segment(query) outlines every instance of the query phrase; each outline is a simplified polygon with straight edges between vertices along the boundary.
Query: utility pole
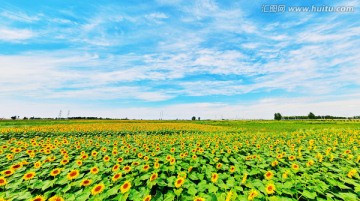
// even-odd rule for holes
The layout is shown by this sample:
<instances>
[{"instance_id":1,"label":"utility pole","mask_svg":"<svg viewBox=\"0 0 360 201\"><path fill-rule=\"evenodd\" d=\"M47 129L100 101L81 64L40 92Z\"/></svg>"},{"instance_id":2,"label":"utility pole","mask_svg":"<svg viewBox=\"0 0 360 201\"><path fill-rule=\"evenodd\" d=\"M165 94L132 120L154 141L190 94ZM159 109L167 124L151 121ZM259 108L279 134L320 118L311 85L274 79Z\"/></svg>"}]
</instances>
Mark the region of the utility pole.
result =
<instances>
[{"instance_id":1,"label":"utility pole","mask_svg":"<svg viewBox=\"0 0 360 201\"><path fill-rule=\"evenodd\" d=\"M58 117L58 119L61 119L62 114L62 110L60 110Z\"/></svg>"}]
</instances>

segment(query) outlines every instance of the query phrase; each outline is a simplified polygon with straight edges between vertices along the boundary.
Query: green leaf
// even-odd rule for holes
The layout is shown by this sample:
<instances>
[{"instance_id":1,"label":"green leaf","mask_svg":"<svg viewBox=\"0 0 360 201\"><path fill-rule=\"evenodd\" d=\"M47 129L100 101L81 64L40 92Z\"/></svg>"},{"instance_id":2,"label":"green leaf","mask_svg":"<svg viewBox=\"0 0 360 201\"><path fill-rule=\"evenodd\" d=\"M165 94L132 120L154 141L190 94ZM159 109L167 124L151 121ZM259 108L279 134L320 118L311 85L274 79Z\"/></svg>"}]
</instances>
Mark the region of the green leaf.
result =
<instances>
[{"instance_id":1,"label":"green leaf","mask_svg":"<svg viewBox=\"0 0 360 201\"><path fill-rule=\"evenodd\" d=\"M310 199L315 199L316 195L317 195L316 192L309 192L311 191L304 190L302 193L303 196Z\"/></svg>"},{"instance_id":2,"label":"green leaf","mask_svg":"<svg viewBox=\"0 0 360 201\"><path fill-rule=\"evenodd\" d=\"M42 189L43 185L43 182L39 180L38 180L33 184L33 188L36 189Z\"/></svg>"},{"instance_id":3,"label":"green leaf","mask_svg":"<svg viewBox=\"0 0 360 201\"><path fill-rule=\"evenodd\" d=\"M62 193L63 191L64 193L70 190L71 189L71 185L69 184L65 186L66 187L62 189Z\"/></svg>"},{"instance_id":4,"label":"green leaf","mask_svg":"<svg viewBox=\"0 0 360 201\"><path fill-rule=\"evenodd\" d=\"M83 192L80 196L75 199L78 201L84 201L88 199L91 193L89 192L91 191L86 191L88 192Z\"/></svg>"},{"instance_id":5,"label":"green leaf","mask_svg":"<svg viewBox=\"0 0 360 201\"><path fill-rule=\"evenodd\" d=\"M289 181L288 181L284 183L282 187L282 188L287 189L291 189L293 186L293 182Z\"/></svg>"},{"instance_id":6,"label":"green leaf","mask_svg":"<svg viewBox=\"0 0 360 201\"><path fill-rule=\"evenodd\" d=\"M140 178L140 180L146 180L150 178L150 174L144 174L146 175L142 175Z\"/></svg>"},{"instance_id":7,"label":"green leaf","mask_svg":"<svg viewBox=\"0 0 360 201\"><path fill-rule=\"evenodd\" d=\"M183 188L178 188L180 189L173 189L173 190L175 194L175 195L180 196L183 190Z\"/></svg>"},{"instance_id":8,"label":"green leaf","mask_svg":"<svg viewBox=\"0 0 360 201\"><path fill-rule=\"evenodd\" d=\"M218 187L214 186L213 184L209 184L208 187L209 187L208 190L210 193L216 193L218 191Z\"/></svg>"},{"instance_id":9,"label":"green leaf","mask_svg":"<svg viewBox=\"0 0 360 201\"><path fill-rule=\"evenodd\" d=\"M195 173L191 173L188 178L191 180L195 180L195 181L200 179L196 176L196 174Z\"/></svg>"},{"instance_id":10,"label":"green leaf","mask_svg":"<svg viewBox=\"0 0 360 201\"><path fill-rule=\"evenodd\" d=\"M63 179L57 180L56 184L62 185L68 183L69 182L66 177L61 178Z\"/></svg>"},{"instance_id":11,"label":"green leaf","mask_svg":"<svg viewBox=\"0 0 360 201\"><path fill-rule=\"evenodd\" d=\"M356 186L355 188L355 192L358 193L360 192L360 186Z\"/></svg>"},{"instance_id":12,"label":"green leaf","mask_svg":"<svg viewBox=\"0 0 360 201\"><path fill-rule=\"evenodd\" d=\"M109 196L117 194L117 193L119 189L119 188L120 187L116 186L110 189L111 190L106 191L106 194Z\"/></svg>"},{"instance_id":13,"label":"green leaf","mask_svg":"<svg viewBox=\"0 0 360 201\"><path fill-rule=\"evenodd\" d=\"M227 180L226 184L227 182L227 186L232 187L234 187L235 183L235 179L232 177L231 177Z\"/></svg>"},{"instance_id":14,"label":"green leaf","mask_svg":"<svg viewBox=\"0 0 360 201\"><path fill-rule=\"evenodd\" d=\"M64 200L68 201L72 201L76 199L74 194L69 194L71 195L68 195L64 198L67 198Z\"/></svg>"},{"instance_id":15,"label":"green leaf","mask_svg":"<svg viewBox=\"0 0 360 201\"><path fill-rule=\"evenodd\" d=\"M259 169L255 168L253 168L249 173L250 176L255 175L261 173Z\"/></svg>"},{"instance_id":16,"label":"green leaf","mask_svg":"<svg viewBox=\"0 0 360 201\"><path fill-rule=\"evenodd\" d=\"M20 192L18 197L17 198L17 199L22 200L27 200L31 198L32 197L31 193L27 191L22 191L24 192Z\"/></svg>"},{"instance_id":17,"label":"green leaf","mask_svg":"<svg viewBox=\"0 0 360 201\"><path fill-rule=\"evenodd\" d=\"M54 182L54 180L47 180L43 182L43 185L41 189L43 191L47 189L52 186L53 186Z\"/></svg>"},{"instance_id":18,"label":"green leaf","mask_svg":"<svg viewBox=\"0 0 360 201\"><path fill-rule=\"evenodd\" d=\"M164 199L164 201L173 201L175 198L175 194L173 192L169 191L169 192L165 194Z\"/></svg>"},{"instance_id":19,"label":"green leaf","mask_svg":"<svg viewBox=\"0 0 360 201\"><path fill-rule=\"evenodd\" d=\"M335 195L341 198L345 201L351 201L358 200L358 198L356 194L350 193L343 193L339 192L341 193L335 194Z\"/></svg>"},{"instance_id":20,"label":"green leaf","mask_svg":"<svg viewBox=\"0 0 360 201\"><path fill-rule=\"evenodd\" d=\"M229 160L225 157L223 157L222 160L224 163L229 163Z\"/></svg>"},{"instance_id":21,"label":"green leaf","mask_svg":"<svg viewBox=\"0 0 360 201\"><path fill-rule=\"evenodd\" d=\"M194 186L190 186L192 187L188 188L188 192L187 190L188 194L192 195L196 195L197 191L195 187Z\"/></svg>"}]
</instances>

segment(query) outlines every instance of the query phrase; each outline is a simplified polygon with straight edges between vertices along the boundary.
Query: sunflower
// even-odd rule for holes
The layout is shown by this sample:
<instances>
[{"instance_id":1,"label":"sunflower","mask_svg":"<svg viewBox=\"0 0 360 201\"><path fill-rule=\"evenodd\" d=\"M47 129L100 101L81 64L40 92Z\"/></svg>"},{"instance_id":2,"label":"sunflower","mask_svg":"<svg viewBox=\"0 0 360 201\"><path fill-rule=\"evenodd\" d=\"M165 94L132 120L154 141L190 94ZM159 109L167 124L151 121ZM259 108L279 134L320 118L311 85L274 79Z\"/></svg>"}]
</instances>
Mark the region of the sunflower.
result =
<instances>
[{"instance_id":1,"label":"sunflower","mask_svg":"<svg viewBox=\"0 0 360 201\"><path fill-rule=\"evenodd\" d=\"M87 186L91 184L92 182L92 180L90 179L83 179L80 184L80 186Z\"/></svg>"},{"instance_id":2,"label":"sunflower","mask_svg":"<svg viewBox=\"0 0 360 201\"><path fill-rule=\"evenodd\" d=\"M80 166L82 165L82 161L81 160L77 160L76 163L79 167Z\"/></svg>"},{"instance_id":3,"label":"sunflower","mask_svg":"<svg viewBox=\"0 0 360 201\"><path fill-rule=\"evenodd\" d=\"M233 192L231 190L227 193L226 200L224 201L230 201L231 197L233 196Z\"/></svg>"},{"instance_id":4,"label":"sunflower","mask_svg":"<svg viewBox=\"0 0 360 201\"><path fill-rule=\"evenodd\" d=\"M158 178L158 174L157 173L153 173L150 177L150 181L153 181Z\"/></svg>"},{"instance_id":5,"label":"sunflower","mask_svg":"<svg viewBox=\"0 0 360 201\"><path fill-rule=\"evenodd\" d=\"M65 201L64 198L63 198L60 196L56 195L52 197L47 201Z\"/></svg>"},{"instance_id":6,"label":"sunflower","mask_svg":"<svg viewBox=\"0 0 360 201\"><path fill-rule=\"evenodd\" d=\"M240 183L245 184L246 183L247 177L248 175L249 174L245 173L242 179L242 182Z\"/></svg>"},{"instance_id":7,"label":"sunflower","mask_svg":"<svg viewBox=\"0 0 360 201\"><path fill-rule=\"evenodd\" d=\"M98 153L98 151L97 153L94 149L91 153L92 158L93 157L96 157Z\"/></svg>"},{"instance_id":8,"label":"sunflower","mask_svg":"<svg viewBox=\"0 0 360 201\"><path fill-rule=\"evenodd\" d=\"M250 201L254 199L254 198L258 196L259 193L257 193L259 192L253 189L249 192L248 199L249 201L250 199Z\"/></svg>"},{"instance_id":9,"label":"sunflower","mask_svg":"<svg viewBox=\"0 0 360 201\"><path fill-rule=\"evenodd\" d=\"M88 154L83 154L82 156L81 154L81 159L84 160L88 158Z\"/></svg>"},{"instance_id":10,"label":"sunflower","mask_svg":"<svg viewBox=\"0 0 360 201\"><path fill-rule=\"evenodd\" d=\"M119 163L123 162L123 157L122 159L121 157L117 159L118 164Z\"/></svg>"},{"instance_id":11,"label":"sunflower","mask_svg":"<svg viewBox=\"0 0 360 201\"><path fill-rule=\"evenodd\" d=\"M193 167L191 165L188 169L188 173L190 173L192 171Z\"/></svg>"},{"instance_id":12,"label":"sunflower","mask_svg":"<svg viewBox=\"0 0 360 201\"><path fill-rule=\"evenodd\" d=\"M122 169L127 173L131 171L131 167L130 166L126 166Z\"/></svg>"},{"instance_id":13,"label":"sunflower","mask_svg":"<svg viewBox=\"0 0 360 201\"><path fill-rule=\"evenodd\" d=\"M46 200L44 196L39 195L34 198L30 200L32 201L45 201Z\"/></svg>"},{"instance_id":14,"label":"sunflower","mask_svg":"<svg viewBox=\"0 0 360 201\"><path fill-rule=\"evenodd\" d=\"M26 173L23 177L24 180L29 180L35 177L36 173L34 172L30 172Z\"/></svg>"},{"instance_id":15,"label":"sunflower","mask_svg":"<svg viewBox=\"0 0 360 201\"><path fill-rule=\"evenodd\" d=\"M0 186L3 186L7 184L7 180L3 177L0 177Z\"/></svg>"},{"instance_id":16,"label":"sunflower","mask_svg":"<svg viewBox=\"0 0 360 201\"><path fill-rule=\"evenodd\" d=\"M92 167L90 170L91 173L93 174L97 174L99 172L99 168L97 167Z\"/></svg>"},{"instance_id":17,"label":"sunflower","mask_svg":"<svg viewBox=\"0 0 360 201\"><path fill-rule=\"evenodd\" d=\"M9 154L6 156L8 160L13 160L14 156L11 154Z\"/></svg>"},{"instance_id":18,"label":"sunflower","mask_svg":"<svg viewBox=\"0 0 360 201\"><path fill-rule=\"evenodd\" d=\"M129 191L131 187L131 185L130 181L125 181L125 182L120 188L121 193L123 193L123 194Z\"/></svg>"},{"instance_id":19,"label":"sunflower","mask_svg":"<svg viewBox=\"0 0 360 201\"><path fill-rule=\"evenodd\" d=\"M293 163L291 167L292 167L292 169L296 171L299 170L299 165L298 165L295 163Z\"/></svg>"},{"instance_id":20,"label":"sunflower","mask_svg":"<svg viewBox=\"0 0 360 201\"><path fill-rule=\"evenodd\" d=\"M10 169L15 170L19 169L23 167L23 164L21 163L17 163L19 164L12 165Z\"/></svg>"},{"instance_id":21,"label":"sunflower","mask_svg":"<svg viewBox=\"0 0 360 201\"><path fill-rule=\"evenodd\" d=\"M288 172L287 171L282 174L282 178L284 179L288 178Z\"/></svg>"},{"instance_id":22,"label":"sunflower","mask_svg":"<svg viewBox=\"0 0 360 201\"><path fill-rule=\"evenodd\" d=\"M273 178L274 175L272 171L267 171L264 175L265 179L269 180Z\"/></svg>"},{"instance_id":23,"label":"sunflower","mask_svg":"<svg viewBox=\"0 0 360 201\"><path fill-rule=\"evenodd\" d=\"M79 170L74 170L70 171L67 175L67 179L70 180L74 179L79 176Z\"/></svg>"},{"instance_id":24,"label":"sunflower","mask_svg":"<svg viewBox=\"0 0 360 201\"><path fill-rule=\"evenodd\" d=\"M276 189L274 184L270 183L271 184L267 184L265 190L267 194L271 194L275 193L275 191Z\"/></svg>"},{"instance_id":25,"label":"sunflower","mask_svg":"<svg viewBox=\"0 0 360 201\"><path fill-rule=\"evenodd\" d=\"M175 187L178 188L182 186L185 181L185 179L181 177L178 177L175 182Z\"/></svg>"},{"instance_id":26,"label":"sunflower","mask_svg":"<svg viewBox=\"0 0 360 201\"><path fill-rule=\"evenodd\" d=\"M175 158L171 158L170 161L170 165L174 165L176 163L176 159Z\"/></svg>"},{"instance_id":27,"label":"sunflower","mask_svg":"<svg viewBox=\"0 0 360 201\"><path fill-rule=\"evenodd\" d=\"M104 162L109 162L110 161L110 157L107 155L103 158Z\"/></svg>"},{"instance_id":28,"label":"sunflower","mask_svg":"<svg viewBox=\"0 0 360 201\"><path fill-rule=\"evenodd\" d=\"M142 170L145 171L149 170L150 166L148 165L144 165Z\"/></svg>"},{"instance_id":29,"label":"sunflower","mask_svg":"<svg viewBox=\"0 0 360 201\"><path fill-rule=\"evenodd\" d=\"M120 166L119 164L115 164L112 169L113 172L115 172L119 170Z\"/></svg>"},{"instance_id":30,"label":"sunflower","mask_svg":"<svg viewBox=\"0 0 360 201\"><path fill-rule=\"evenodd\" d=\"M198 159L197 158L197 155L193 155L192 158L194 160Z\"/></svg>"},{"instance_id":31,"label":"sunflower","mask_svg":"<svg viewBox=\"0 0 360 201\"><path fill-rule=\"evenodd\" d=\"M150 201L151 199L151 195L148 195L144 197L143 201Z\"/></svg>"},{"instance_id":32,"label":"sunflower","mask_svg":"<svg viewBox=\"0 0 360 201\"><path fill-rule=\"evenodd\" d=\"M57 168L53 170L50 172L50 175L54 177L58 175L59 173L60 175L61 169L59 168Z\"/></svg>"},{"instance_id":33,"label":"sunflower","mask_svg":"<svg viewBox=\"0 0 360 201\"><path fill-rule=\"evenodd\" d=\"M271 165L272 166L274 167L278 165L278 161L276 160L272 162Z\"/></svg>"},{"instance_id":34,"label":"sunflower","mask_svg":"<svg viewBox=\"0 0 360 201\"><path fill-rule=\"evenodd\" d=\"M216 166L217 169L220 169L222 166L221 162L220 164L219 162Z\"/></svg>"},{"instance_id":35,"label":"sunflower","mask_svg":"<svg viewBox=\"0 0 360 201\"><path fill-rule=\"evenodd\" d=\"M105 186L102 182L101 184L98 184L93 187L91 191L92 196L93 195L96 195L100 193L104 190Z\"/></svg>"},{"instance_id":36,"label":"sunflower","mask_svg":"<svg viewBox=\"0 0 360 201\"><path fill-rule=\"evenodd\" d=\"M354 175L358 172L357 171L356 169L352 169L352 171L351 169L347 175L350 179L351 178L354 176L356 176Z\"/></svg>"},{"instance_id":37,"label":"sunflower","mask_svg":"<svg viewBox=\"0 0 360 201\"><path fill-rule=\"evenodd\" d=\"M205 198L197 197L195 197L193 201L205 201Z\"/></svg>"},{"instance_id":38,"label":"sunflower","mask_svg":"<svg viewBox=\"0 0 360 201\"><path fill-rule=\"evenodd\" d=\"M120 173L116 173L112 178L113 183L114 182L121 178L122 176L122 174Z\"/></svg>"},{"instance_id":39,"label":"sunflower","mask_svg":"<svg viewBox=\"0 0 360 201\"><path fill-rule=\"evenodd\" d=\"M61 165L65 165L70 161L66 159L62 159L60 163Z\"/></svg>"},{"instance_id":40,"label":"sunflower","mask_svg":"<svg viewBox=\"0 0 360 201\"><path fill-rule=\"evenodd\" d=\"M42 164L41 163L39 160L38 162L36 162L34 163L34 167L38 169L39 168L40 168Z\"/></svg>"},{"instance_id":41,"label":"sunflower","mask_svg":"<svg viewBox=\"0 0 360 201\"><path fill-rule=\"evenodd\" d=\"M309 160L306 164L307 167L311 167L310 166L314 165L314 161L313 160Z\"/></svg>"},{"instance_id":42,"label":"sunflower","mask_svg":"<svg viewBox=\"0 0 360 201\"><path fill-rule=\"evenodd\" d=\"M211 180L213 183L216 183L218 179L218 174L216 173L212 173Z\"/></svg>"},{"instance_id":43,"label":"sunflower","mask_svg":"<svg viewBox=\"0 0 360 201\"><path fill-rule=\"evenodd\" d=\"M231 166L229 170L230 173L234 173L235 171L235 166Z\"/></svg>"},{"instance_id":44,"label":"sunflower","mask_svg":"<svg viewBox=\"0 0 360 201\"><path fill-rule=\"evenodd\" d=\"M14 175L14 170L11 169L5 170L1 173L7 177L12 175L13 173Z\"/></svg>"},{"instance_id":45,"label":"sunflower","mask_svg":"<svg viewBox=\"0 0 360 201\"><path fill-rule=\"evenodd\" d=\"M292 155L287 158L291 161L292 161L296 159L296 157Z\"/></svg>"}]
</instances>

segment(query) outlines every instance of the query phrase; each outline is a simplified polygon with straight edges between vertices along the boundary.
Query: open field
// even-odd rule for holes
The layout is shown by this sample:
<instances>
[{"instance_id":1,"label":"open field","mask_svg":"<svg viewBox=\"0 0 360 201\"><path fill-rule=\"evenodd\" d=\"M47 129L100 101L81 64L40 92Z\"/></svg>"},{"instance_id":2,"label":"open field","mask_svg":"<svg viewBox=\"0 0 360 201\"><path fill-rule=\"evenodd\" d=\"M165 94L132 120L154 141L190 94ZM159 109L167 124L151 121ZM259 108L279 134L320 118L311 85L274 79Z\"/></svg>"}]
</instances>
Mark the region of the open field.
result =
<instances>
[{"instance_id":1,"label":"open field","mask_svg":"<svg viewBox=\"0 0 360 201\"><path fill-rule=\"evenodd\" d=\"M351 121L168 121L63 120L59 121L30 120L28 121L0 121L0 198L7 200L119 200L224 200L347 200L351 201L360 199L360 183L359 170L360 153L358 149L360 144L360 122Z\"/></svg>"}]
</instances>

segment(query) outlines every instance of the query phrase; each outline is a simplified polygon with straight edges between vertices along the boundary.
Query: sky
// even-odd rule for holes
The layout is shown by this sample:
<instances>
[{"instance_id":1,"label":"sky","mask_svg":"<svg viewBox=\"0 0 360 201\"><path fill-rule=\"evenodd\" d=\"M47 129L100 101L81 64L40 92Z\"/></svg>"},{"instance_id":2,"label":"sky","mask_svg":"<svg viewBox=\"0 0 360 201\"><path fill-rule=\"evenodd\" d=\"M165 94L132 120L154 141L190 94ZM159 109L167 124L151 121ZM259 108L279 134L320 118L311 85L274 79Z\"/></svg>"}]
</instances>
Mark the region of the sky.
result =
<instances>
[{"instance_id":1,"label":"sky","mask_svg":"<svg viewBox=\"0 0 360 201\"><path fill-rule=\"evenodd\" d=\"M184 1L178 0L132 1L106 0L102 1L8 0L1 3L0 10L0 118L9 118L14 115L32 117L57 117L61 109L63 116L88 116L118 118L155 119L190 119L194 116L204 119L271 119L276 111L284 115L306 115L310 112L320 115L352 116L360 114L360 24L359 1L325 0L200 0ZM353 12L264 12L271 5L283 5L288 9L292 6L353 6Z\"/></svg>"}]
</instances>

